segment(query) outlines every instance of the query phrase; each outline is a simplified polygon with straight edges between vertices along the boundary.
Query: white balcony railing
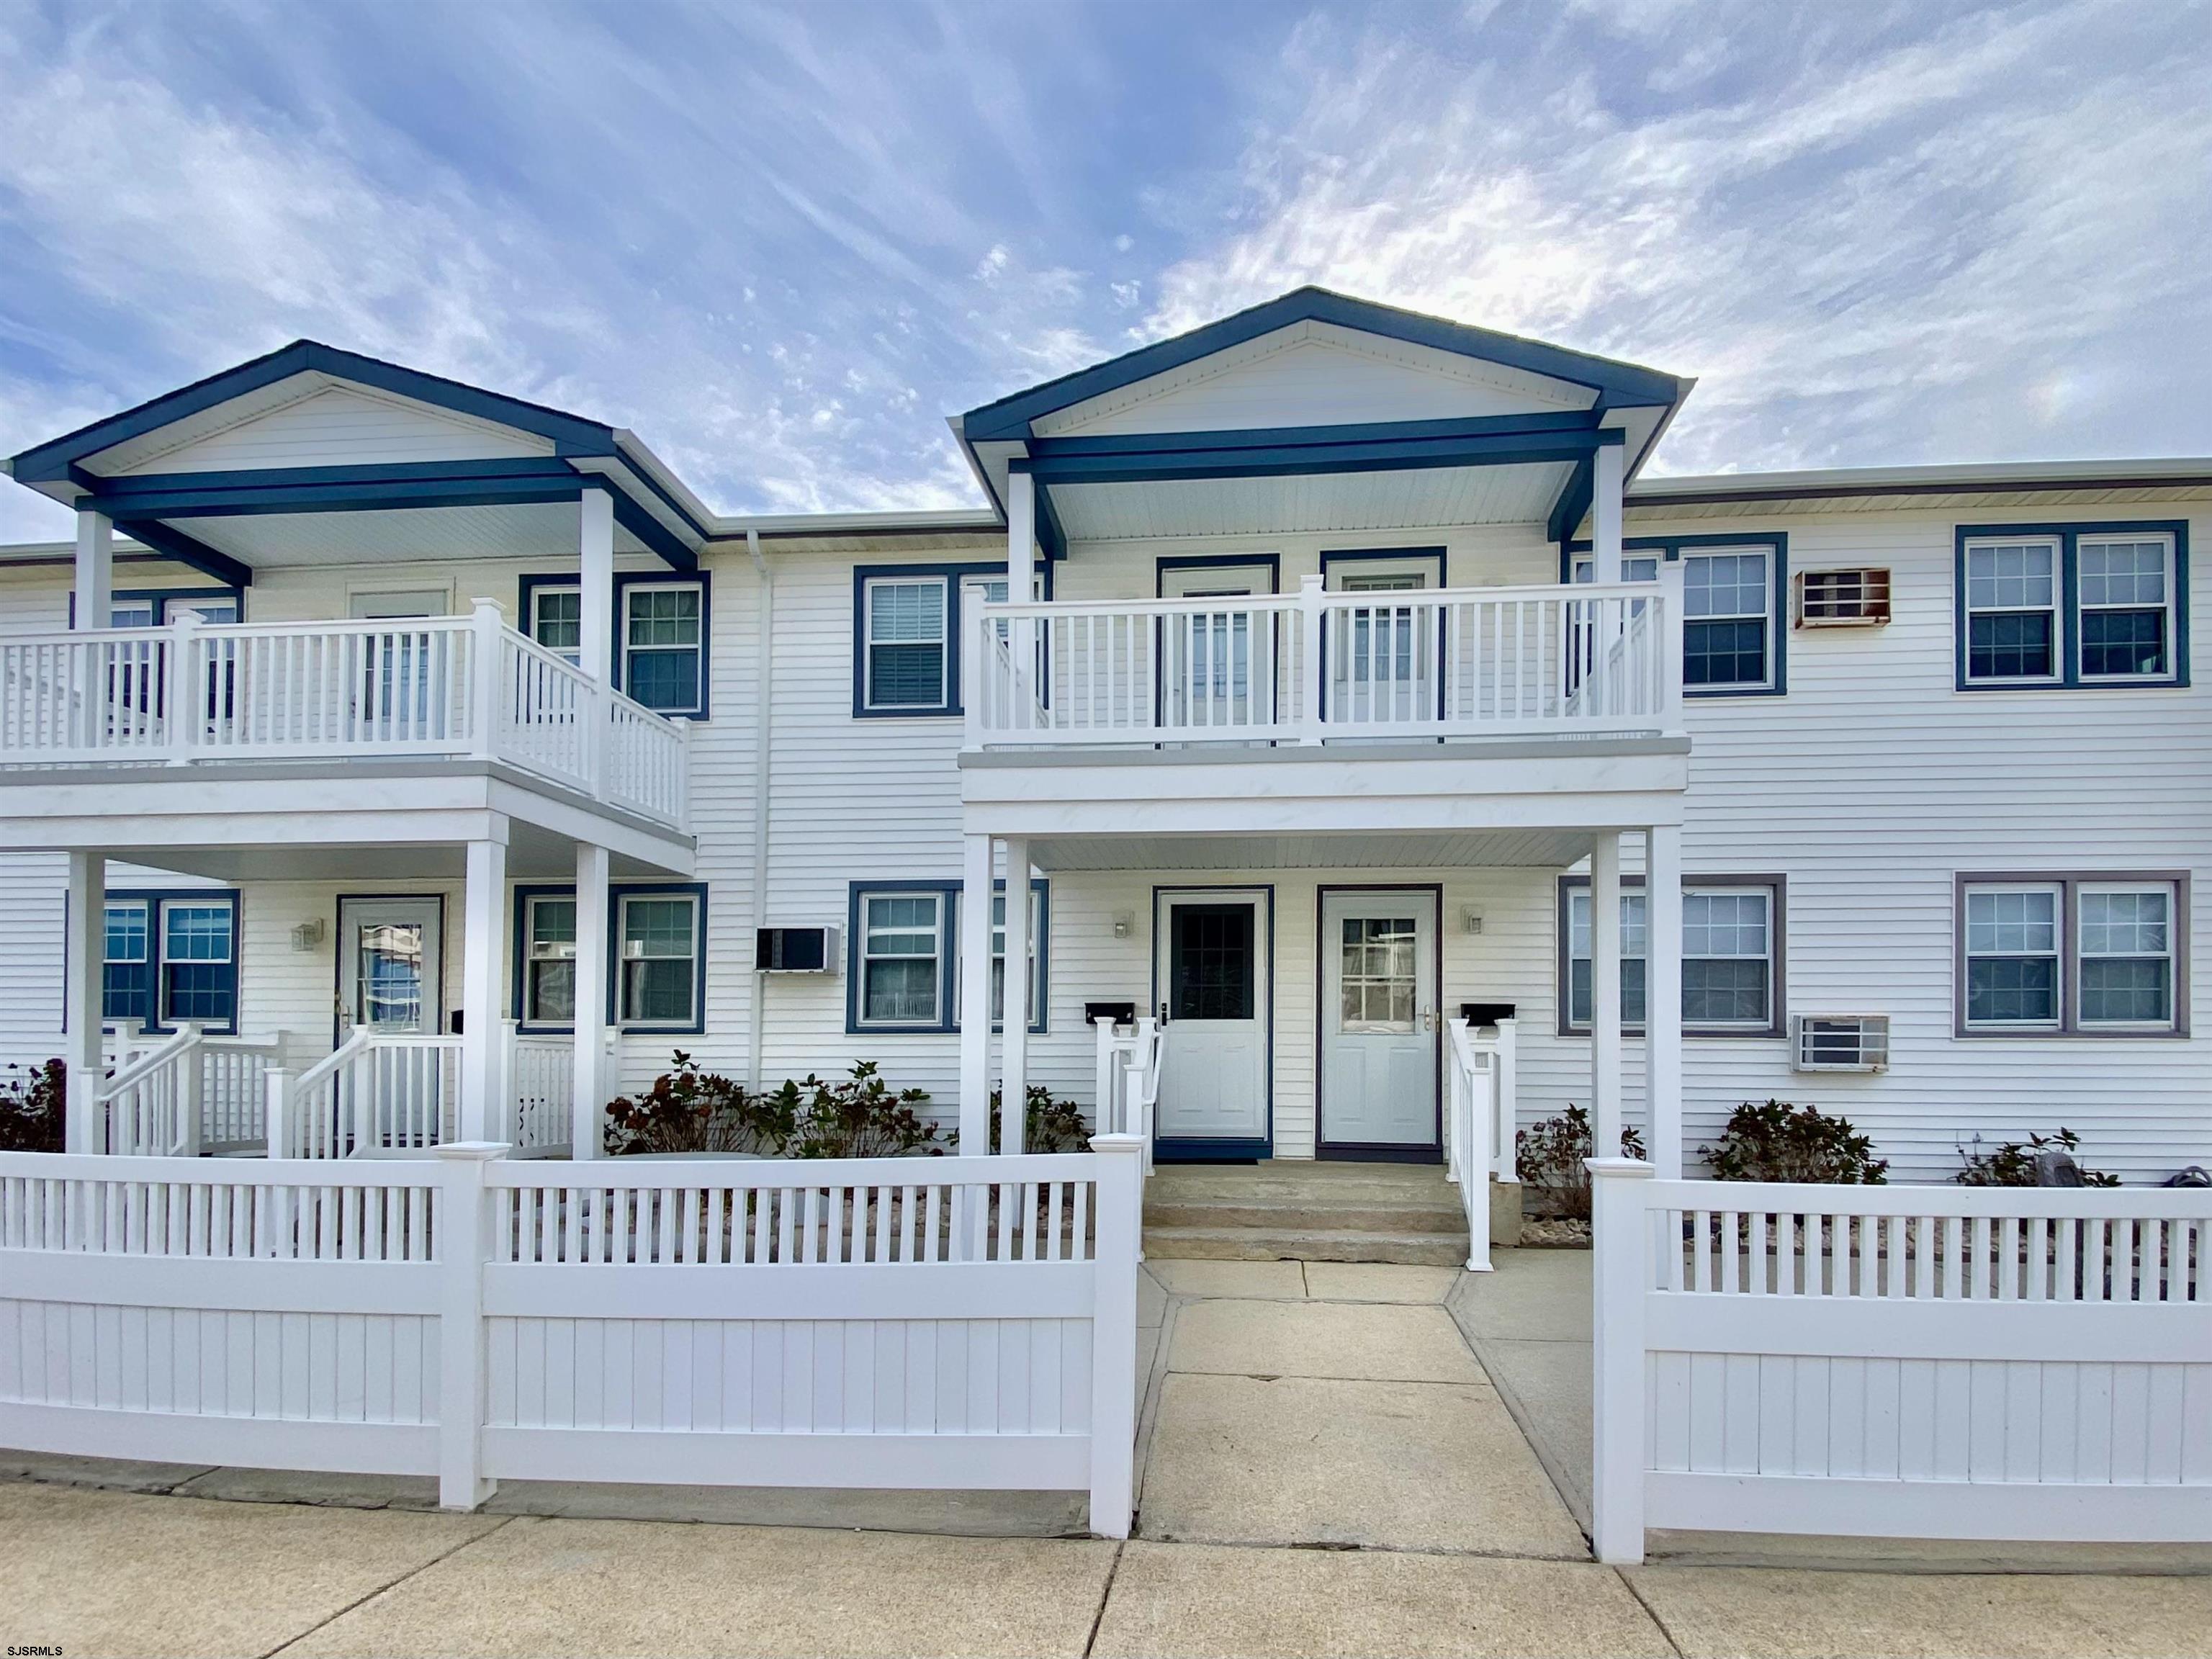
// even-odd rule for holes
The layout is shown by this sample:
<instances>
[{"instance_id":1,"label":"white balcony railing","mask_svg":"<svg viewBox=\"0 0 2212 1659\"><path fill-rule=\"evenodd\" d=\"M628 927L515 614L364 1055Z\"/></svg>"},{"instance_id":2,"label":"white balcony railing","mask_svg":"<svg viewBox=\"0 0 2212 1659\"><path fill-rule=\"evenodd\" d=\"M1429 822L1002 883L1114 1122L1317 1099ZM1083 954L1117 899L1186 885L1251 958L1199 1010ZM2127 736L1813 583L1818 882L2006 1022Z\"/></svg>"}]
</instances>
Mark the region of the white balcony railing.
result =
<instances>
[{"instance_id":1,"label":"white balcony railing","mask_svg":"<svg viewBox=\"0 0 2212 1659\"><path fill-rule=\"evenodd\" d=\"M969 748L1245 742L1313 744L1350 738L1667 733L1680 730L1680 583L1328 593L1311 577L1297 594L1170 599L1018 603L975 606L963 656Z\"/></svg>"},{"instance_id":2,"label":"white balcony railing","mask_svg":"<svg viewBox=\"0 0 2212 1659\"><path fill-rule=\"evenodd\" d=\"M188 618L170 628L101 630L0 639L0 767L82 763L194 765L242 760L311 760L409 757L472 757L500 761L678 828L686 817L686 729L611 689L603 690L574 665L505 626L489 602L465 617L208 626Z\"/></svg>"}]
</instances>

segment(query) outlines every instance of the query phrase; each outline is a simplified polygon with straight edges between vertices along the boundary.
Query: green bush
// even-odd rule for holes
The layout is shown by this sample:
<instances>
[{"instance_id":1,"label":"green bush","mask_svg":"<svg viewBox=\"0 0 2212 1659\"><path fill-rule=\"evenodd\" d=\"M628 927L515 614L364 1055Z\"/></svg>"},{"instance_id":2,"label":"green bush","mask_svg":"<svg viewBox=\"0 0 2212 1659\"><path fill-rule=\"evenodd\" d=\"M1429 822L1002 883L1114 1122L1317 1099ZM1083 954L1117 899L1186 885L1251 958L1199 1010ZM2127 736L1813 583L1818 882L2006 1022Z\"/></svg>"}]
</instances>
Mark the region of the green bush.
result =
<instances>
[{"instance_id":1,"label":"green bush","mask_svg":"<svg viewBox=\"0 0 2212 1659\"><path fill-rule=\"evenodd\" d=\"M1823 1114L1816 1109L1771 1099L1762 1106L1745 1102L1731 1115L1717 1143L1704 1149L1703 1157L1716 1178L1721 1181L1885 1185L1887 1161L1871 1157L1871 1138L1856 1132L1848 1120Z\"/></svg>"},{"instance_id":2,"label":"green bush","mask_svg":"<svg viewBox=\"0 0 2212 1659\"><path fill-rule=\"evenodd\" d=\"M0 1076L0 1151L63 1152L65 1146L66 1066L58 1057L35 1067L10 1064Z\"/></svg>"},{"instance_id":3,"label":"green bush","mask_svg":"<svg viewBox=\"0 0 2212 1659\"><path fill-rule=\"evenodd\" d=\"M1552 1217L1588 1220L1591 1214L1590 1183L1584 1160L1593 1156L1593 1131L1586 1109L1570 1103L1562 1113L1518 1132L1516 1139L1516 1164L1538 1212ZM1644 1160L1648 1156L1638 1131L1632 1126L1623 1125L1620 1155Z\"/></svg>"},{"instance_id":4,"label":"green bush","mask_svg":"<svg viewBox=\"0 0 2212 1659\"><path fill-rule=\"evenodd\" d=\"M735 1152L774 1158L830 1158L893 1156L921 1152L939 1155L936 1128L914 1109L930 1097L919 1088L892 1093L873 1062L858 1062L845 1078L832 1082L811 1074L802 1080L787 1080L776 1090L755 1093L732 1079L699 1069L690 1054L678 1050L673 1066L638 1098L619 1097L607 1106L606 1149L611 1155Z\"/></svg>"},{"instance_id":5,"label":"green bush","mask_svg":"<svg viewBox=\"0 0 2212 1659\"><path fill-rule=\"evenodd\" d=\"M1091 1132L1079 1106L1072 1101L1056 1100L1042 1085L1030 1085L1026 1091L1023 1147L1025 1152L1054 1153L1088 1151ZM1001 1151L1001 1112L1003 1090L994 1090L991 1095L988 1149L993 1155ZM949 1145L957 1152L959 1149L959 1134L957 1127L949 1133Z\"/></svg>"},{"instance_id":6,"label":"green bush","mask_svg":"<svg viewBox=\"0 0 2212 1659\"><path fill-rule=\"evenodd\" d=\"M2029 1188L2038 1186L2035 1155L2045 1151L2060 1151L2073 1156L2081 1143L2074 1131L2062 1126L2052 1137L2031 1133L2027 1142L2001 1143L1990 1152L1982 1152L1978 1135L1972 1150L1963 1146L1959 1148L1964 1167L1953 1179L1961 1186ZM2118 1188L2121 1179L2108 1172L2080 1167L2084 1186L2098 1188Z\"/></svg>"}]
</instances>

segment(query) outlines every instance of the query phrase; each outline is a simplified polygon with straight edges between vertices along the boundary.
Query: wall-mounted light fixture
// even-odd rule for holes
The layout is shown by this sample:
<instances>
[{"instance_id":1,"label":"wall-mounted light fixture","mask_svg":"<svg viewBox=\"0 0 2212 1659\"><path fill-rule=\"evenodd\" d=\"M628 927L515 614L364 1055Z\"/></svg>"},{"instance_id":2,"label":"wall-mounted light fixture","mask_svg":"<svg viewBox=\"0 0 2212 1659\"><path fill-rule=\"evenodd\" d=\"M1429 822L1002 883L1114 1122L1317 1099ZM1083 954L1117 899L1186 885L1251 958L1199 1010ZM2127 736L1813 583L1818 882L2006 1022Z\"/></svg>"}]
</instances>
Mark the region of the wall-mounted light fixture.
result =
<instances>
[{"instance_id":1,"label":"wall-mounted light fixture","mask_svg":"<svg viewBox=\"0 0 2212 1659\"><path fill-rule=\"evenodd\" d=\"M1112 934L1116 939L1127 939L1133 936L1134 925L1134 915L1130 912L1115 913L1112 919Z\"/></svg>"},{"instance_id":2,"label":"wall-mounted light fixture","mask_svg":"<svg viewBox=\"0 0 2212 1659\"><path fill-rule=\"evenodd\" d=\"M290 932L290 948L295 952L306 953L313 951L321 943L325 936L325 921L320 917L310 919L295 926Z\"/></svg>"},{"instance_id":3,"label":"wall-mounted light fixture","mask_svg":"<svg viewBox=\"0 0 2212 1659\"><path fill-rule=\"evenodd\" d=\"M1469 934L1480 934L1483 931L1483 916L1478 909L1471 906L1462 907L1461 916L1463 931Z\"/></svg>"}]
</instances>

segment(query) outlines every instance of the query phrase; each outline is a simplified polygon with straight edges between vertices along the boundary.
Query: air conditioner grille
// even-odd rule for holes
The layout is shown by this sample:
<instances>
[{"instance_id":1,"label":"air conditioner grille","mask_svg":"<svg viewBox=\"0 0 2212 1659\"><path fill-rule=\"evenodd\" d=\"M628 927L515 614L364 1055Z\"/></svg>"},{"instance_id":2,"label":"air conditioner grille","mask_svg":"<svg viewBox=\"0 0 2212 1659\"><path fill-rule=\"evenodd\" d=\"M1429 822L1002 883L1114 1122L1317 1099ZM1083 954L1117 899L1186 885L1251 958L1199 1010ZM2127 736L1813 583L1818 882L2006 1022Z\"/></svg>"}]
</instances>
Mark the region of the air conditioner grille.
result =
<instances>
[{"instance_id":1,"label":"air conditioner grille","mask_svg":"<svg viewBox=\"0 0 2212 1659\"><path fill-rule=\"evenodd\" d=\"M1800 1015L1795 1018L1793 1069L1799 1072L1881 1072L1888 1069L1889 1021L1885 1015Z\"/></svg>"},{"instance_id":2,"label":"air conditioner grille","mask_svg":"<svg viewBox=\"0 0 2212 1659\"><path fill-rule=\"evenodd\" d=\"M1876 626L1886 624L1891 617L1891 573L1886 568L1860 568L1802 572L1797 575L1797 625L1802 628Z\"/></svg>"}]
</instances>

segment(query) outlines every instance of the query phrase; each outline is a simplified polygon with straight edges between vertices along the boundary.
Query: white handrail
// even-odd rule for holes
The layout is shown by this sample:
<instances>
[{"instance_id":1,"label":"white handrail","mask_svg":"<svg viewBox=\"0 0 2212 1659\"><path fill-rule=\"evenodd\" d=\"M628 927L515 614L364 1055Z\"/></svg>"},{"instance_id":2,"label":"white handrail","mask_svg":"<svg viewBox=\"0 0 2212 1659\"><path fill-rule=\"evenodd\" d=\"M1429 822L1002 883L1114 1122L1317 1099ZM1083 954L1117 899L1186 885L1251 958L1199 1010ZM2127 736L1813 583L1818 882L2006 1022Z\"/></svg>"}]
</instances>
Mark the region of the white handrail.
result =
<instances>
[{"instance_id":1,"label":"white handrail","mask_svg":"<svg viewBox=\"0 0 2212 1659\"><path fill-rule=\"evenodd\" d=\"M188 1022L161 1044L118 1071L96 1091L95 1097L104 1112L106 1151L112 1154L177 1156L196 1154L198 1127L198 1074L196 1064L202 1028Z\"/></svg>"},{"instance_id":2,"label":"white handrail","mask_svg":"<svg viewBox=\"0 0 2212 1659\"><path fill-rule=\"evenodd\" d=\"M1498 1046L1473 1037L1467 1019L1455 1018L1448 1022L1448 1085L1446 1092L1445 1154L1447 1179L1458 1187L1469 1234L1468 1271L1486 1271L1491 1267L1489 1236L1492 1174L1496 1155L1497 1118L1501 1089L1502 1060Z\"/></svg>"}]
</instances>

